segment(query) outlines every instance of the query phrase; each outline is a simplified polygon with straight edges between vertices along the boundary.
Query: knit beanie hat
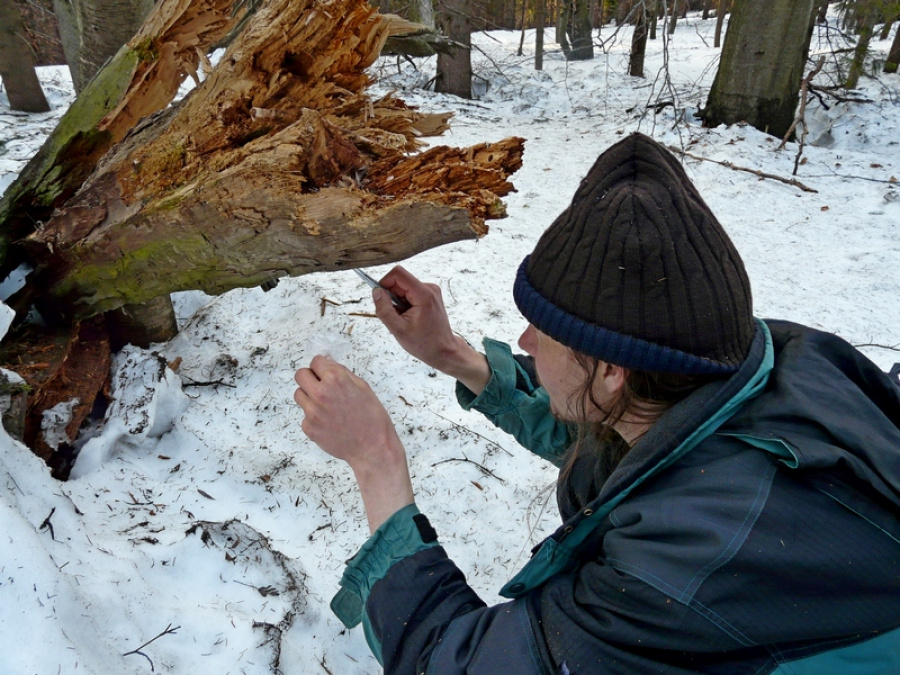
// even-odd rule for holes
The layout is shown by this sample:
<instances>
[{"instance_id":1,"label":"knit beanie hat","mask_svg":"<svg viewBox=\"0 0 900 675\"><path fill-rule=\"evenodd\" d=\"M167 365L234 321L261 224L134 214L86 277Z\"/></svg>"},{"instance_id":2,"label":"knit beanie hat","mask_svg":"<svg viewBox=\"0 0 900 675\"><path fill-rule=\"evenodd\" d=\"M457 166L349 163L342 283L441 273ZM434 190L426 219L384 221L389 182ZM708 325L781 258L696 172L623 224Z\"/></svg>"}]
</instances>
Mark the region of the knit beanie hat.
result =
<instances>
[{"instance_id":1,"label":"knit beanie hat","mask_svg":"<svg viewBox=\"0 0 900 675\"><path fill-rule=\"evenodd\" d=\"M694 374L728 373L737 370L749 350L755 329L749 280L738 252L673 155L651 139L636 132L602 153L578 188L568 208L552 223L518 271L513 294L519 310L534 327L569 348L607 362L640 371Z\"/></svg>"}]
</instances>

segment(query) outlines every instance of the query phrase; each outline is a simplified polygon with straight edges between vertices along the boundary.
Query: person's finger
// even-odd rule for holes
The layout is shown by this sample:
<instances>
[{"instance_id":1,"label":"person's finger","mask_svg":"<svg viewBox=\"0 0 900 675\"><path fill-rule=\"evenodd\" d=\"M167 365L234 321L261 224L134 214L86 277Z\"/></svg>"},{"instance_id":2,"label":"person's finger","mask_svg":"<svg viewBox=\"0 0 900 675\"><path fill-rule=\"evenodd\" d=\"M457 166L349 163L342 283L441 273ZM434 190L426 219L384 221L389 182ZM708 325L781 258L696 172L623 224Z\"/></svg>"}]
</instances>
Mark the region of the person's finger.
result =
<instances>
[{"instance_id":1,"label":"person's finger","mask_svg":"<svg viewBox=\"0 0 900 675\"><path fill-rule=\"evenodd\" d=\"M307 368L301 368L296 371L294 375L294 379L297 384L300 384L300 380L302 375L304 372L310 370Z\"/></svg>"},{"instance_id":2,"label":"person's finger","mask_svg":"<svg viewBox=\"0 0 900 675\"><path fill-rule=\"evenodd\" d=\"M385 325L391 333L395 334L402 330L406 321L394 306L388 293L380 289L373 289L373 301L375 305L375 314Z\"/></svg>"},{"instance_id":3,"label":"person's finger","mask_svg":"<svg viewBox=\"0 0 900 675\"><path fill-rule=\"evenodd\" d=\"M347 369L328 355L317 355L310 361L309 369L315 377L322 380L330 374Z\"/></svg>"},{"instance_id":4,"label":"person's finger","mask_svg":"<svg viewBox=\"0 0 900 675\"><path fill-rule=\"evenodd\" d=\"M423 293L425 286L420 280L402 267L398 265L385 275L379 283L397 297L406 300L413 306L420 304L424 299L425 293Z\"/></svg>"}]
</instances>

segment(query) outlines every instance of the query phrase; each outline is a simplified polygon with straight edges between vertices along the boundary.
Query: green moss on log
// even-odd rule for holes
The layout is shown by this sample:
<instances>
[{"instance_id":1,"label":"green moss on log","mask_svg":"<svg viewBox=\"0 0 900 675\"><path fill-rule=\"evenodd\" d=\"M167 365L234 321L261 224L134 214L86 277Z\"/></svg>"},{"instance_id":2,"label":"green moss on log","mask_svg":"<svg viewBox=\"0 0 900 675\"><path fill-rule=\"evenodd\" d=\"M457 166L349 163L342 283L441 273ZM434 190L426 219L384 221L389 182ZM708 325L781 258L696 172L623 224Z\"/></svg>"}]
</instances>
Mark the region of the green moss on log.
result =
<instances>
[{"instance_id":1,"label":"green moss on log","mask_svg":"<svg viewBox=\"0 0 900 675\"><path fill-rule=\"evenodd\" d=\"M98 131L97 127L103 118L118 105L131 83L133 74L139 62L139 55L126 46L119 51L108 66L102 70L70 107L34 158L29 163L0 200L0 266L5 261L10 243L28 236L33 231L34 223L48 218L52 209L73 194L93 170L97 161L118 140L108 131Z\"/></svg>"}]
</instances>

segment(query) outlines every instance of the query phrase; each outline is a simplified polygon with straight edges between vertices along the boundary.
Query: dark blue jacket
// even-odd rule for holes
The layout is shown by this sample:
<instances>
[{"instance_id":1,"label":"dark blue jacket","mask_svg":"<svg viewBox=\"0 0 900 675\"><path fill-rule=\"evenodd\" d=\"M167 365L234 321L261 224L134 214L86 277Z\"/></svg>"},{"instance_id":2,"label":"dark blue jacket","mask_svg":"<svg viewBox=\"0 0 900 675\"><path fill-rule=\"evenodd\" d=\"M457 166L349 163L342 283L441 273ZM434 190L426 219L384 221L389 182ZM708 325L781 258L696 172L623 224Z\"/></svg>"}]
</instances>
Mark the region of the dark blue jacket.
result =
<instances>
[{"instance_id":1,"label":"dark blue jacket","mask_svg":"<svg viewBox=\"0 0 900 675\"><path fill-rule=\"evenodd\" d=\"M537 549L530 563L501 591L511 602L486 608L439 545L427 520L412 505L397 513L371 538L348 567L332 608L350 626L362 619L371 646L388 673L556 673L576 675L599 673L770 673L804 675L900 673L900 389L873 364L840 338L786 322L760 323L751 352L740 371L727 380L706 386L666 413L607 477L599 465L581 464L559 488L563 525ZM463 405L477 408L545 458L557 461L569 439L566 426L550 419L545 393L535 386L507 350L486 342L494 379L478 398L461 391Z\"/></svg>"}]
</instances>

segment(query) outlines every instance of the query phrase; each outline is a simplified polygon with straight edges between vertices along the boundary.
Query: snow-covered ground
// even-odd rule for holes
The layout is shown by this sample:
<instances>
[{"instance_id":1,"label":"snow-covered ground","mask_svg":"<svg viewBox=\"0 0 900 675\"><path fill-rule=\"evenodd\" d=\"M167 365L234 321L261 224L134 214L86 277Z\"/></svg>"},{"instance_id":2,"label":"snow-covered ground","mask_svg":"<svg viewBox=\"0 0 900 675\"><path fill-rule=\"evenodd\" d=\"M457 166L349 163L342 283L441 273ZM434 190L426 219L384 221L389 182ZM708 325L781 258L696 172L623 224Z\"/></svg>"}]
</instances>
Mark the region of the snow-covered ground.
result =
<instances>
[{"instance_id":1,"label":"snow-covered ground","mask_svg":"<svg viewBox=\"0 0 900 675\"><path fill-rule=\"evenodd\" d=\"M241 290L213 298L192 291L175 297L182 333L152 350L125 349L114 362L114 402L107 420L86 441L71 481L58 483L28 450L0 433L0 673L317 673L343 675L379 672L359 629L347 632L327 608L345 564L368 535L352 473L309 442L300 429L301 413L292 401L294 370L326 350L370 382L387 406L408 449L418 504L433 522L446 548L488 603L558 519L551 490L556 474L482 419L457 408L451 381L402 353L371 312L369 292L351 272L284 279L273 291ZM492 222L487 237L426 252L403 263L414 274L441 284L454 327L475 344L486 335L514 342L525 326L510 297L514 270L573 193L598 153L636 129L700 157L790 179L797 150L744 125L704 130L690 114L703 104L718 61L712 38L715 23L690 16L668 41L669 80L665 79L662 38L648 45L647 80L625 76L630 32L603 28L608 51L587 62L567 63L552 42L541 73L533 70L533 35L526 36L524 56L517 56L520 34L508 31L477 35L476 68L487 90L478 101L463 101L414 88L432 76L434 63L419 63L419 71L393 58L377 63L375 94L392 89L425 111L455 111L452 130L434 142L462 146L519 134L527 139L524 166L513 178L518 191L507 198L509 218ZM886 370L900 355L900 75L862 79L857 103L811 100L807 115L811 139L796 179L816 192L687 156L684 166L741 251L753 283L756 315L791 319L840 334ZM72 100L67 73L51 68L40 72L54 111L43 115L12 113L0 92L0 192L8 186ZM873 53L883 58L890 42L877 42ZM647 105L672 100L656 115ZM177 373L162 366L178 361Z\"/></svg>"}]
</instances>

